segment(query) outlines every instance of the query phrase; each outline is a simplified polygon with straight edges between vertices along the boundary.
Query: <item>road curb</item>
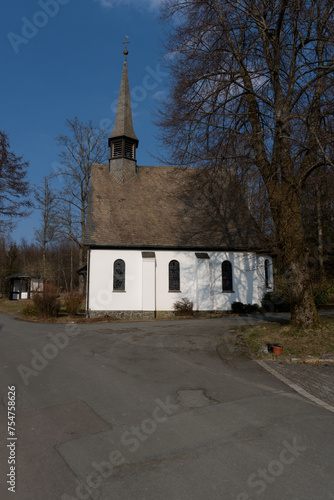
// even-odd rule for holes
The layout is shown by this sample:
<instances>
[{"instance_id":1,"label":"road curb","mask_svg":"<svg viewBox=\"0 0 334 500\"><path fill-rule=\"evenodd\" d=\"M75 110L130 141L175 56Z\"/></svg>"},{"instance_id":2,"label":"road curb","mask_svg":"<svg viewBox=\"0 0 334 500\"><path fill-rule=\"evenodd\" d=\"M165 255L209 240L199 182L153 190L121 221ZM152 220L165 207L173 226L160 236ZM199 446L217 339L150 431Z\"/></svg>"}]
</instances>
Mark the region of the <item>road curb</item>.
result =
<instances>
[{"instance_id":1,"label":"road curb","mask_svg":"<svg viewBox=\"0 0 334 500\"><path fill-rule=\"evenodd\" d=\"M327 403L314 396L305 390L299 385L292 382L272 368L265 362L261 360L254 359L255 362L278 379L300 394L308 399L314 403L331 412L334 413L334 406Z\"/></svg>"}]
</instances>

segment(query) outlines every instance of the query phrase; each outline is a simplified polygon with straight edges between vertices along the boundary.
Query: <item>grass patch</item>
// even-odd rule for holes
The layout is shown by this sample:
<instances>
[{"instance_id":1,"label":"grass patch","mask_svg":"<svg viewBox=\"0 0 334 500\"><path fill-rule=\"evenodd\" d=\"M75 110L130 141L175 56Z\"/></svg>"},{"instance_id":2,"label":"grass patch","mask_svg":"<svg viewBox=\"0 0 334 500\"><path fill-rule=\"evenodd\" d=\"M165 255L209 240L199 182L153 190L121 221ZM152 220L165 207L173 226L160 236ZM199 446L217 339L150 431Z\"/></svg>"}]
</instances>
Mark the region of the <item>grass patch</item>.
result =
<instances>
[{"instance_id":1,"label":"grass patch","mask_svg":"<svg viewBox=\"0 0 334 500\"><path fill-rule=\"evenodd\" d=\"M315 330L295 330L289 325L283 325L279 323L264 323L257 327L252 327L246 330L242 335L245 343L253 355L260 357L258 353L260 347L265 346L269 343L276 343L284 347L283 354L287 356L305 357L308 356L321 356L325 354L334 354L334 315L329 315L322 318L322 326Z\"/></svg>"},{"instance_id":2,"label":"grass patch","mask_svg":"<svg viewBox=\"0 0 334 500\"><path fill-rule=\"evenodd\" d=\"M1 313L10 314L21 314L23 309L28 305L33 305L33 301L31 300L10 300L5 298L1 298L3 299L0 299L0 311Z\"/></svg>"},{"instance_id":3,"label":"grass patch","mask_svg":"<svg viewBox=\"0 0 334 500\"><path fill-rule=\"evenodd\" d=\"M77 318L85 318L85 301L81 302L77 315L72 315L67 313L65 300L61 297L61 304L59 313L57 318L52 318L48 320L46 318L42 318L38 317L38 313L35 317L32 313L35 306L33 300L28 299L26 300L11 300L4 298L0 299L0 313L22 316L22 319L30 321L41 322L66 323L70 320L74 320Z\"/></svg>"}]
</instances>

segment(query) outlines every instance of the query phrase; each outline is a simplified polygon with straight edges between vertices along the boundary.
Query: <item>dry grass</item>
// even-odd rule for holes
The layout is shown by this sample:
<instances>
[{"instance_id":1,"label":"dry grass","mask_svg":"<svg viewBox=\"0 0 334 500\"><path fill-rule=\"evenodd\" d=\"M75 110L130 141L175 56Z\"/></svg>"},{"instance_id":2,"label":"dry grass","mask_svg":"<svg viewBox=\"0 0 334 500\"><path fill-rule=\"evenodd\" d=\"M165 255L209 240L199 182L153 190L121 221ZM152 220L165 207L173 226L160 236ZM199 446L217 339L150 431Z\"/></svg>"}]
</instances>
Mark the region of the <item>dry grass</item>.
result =
<instances>
[{"instance_id":1,"label":"dry grass","mask_svg":"<svg viewBox=\"0 0 334 500\"><path fill-rule=\"evenodd\" d=\"M43 318L31 316L26 316L22 314L25 308L34 306L33 300L18 300L0 299L0 313L22 316L22 319L28 321L40 322L45 323L68 323L69 320L73 321L77 318L85 318L85 308L84 300L79 311L78 315L74 316L67 314L66 309L66 305L64 300L62 296L60 298L61 302L61 306L60 311L58 317L54 318Z\"/></svg>"},{"instance_id":2,"label":"dry grass","mask_svg":"<svg viewBox=\"0 0 334 500\"><path fill-rule=\"evenodd\" d=\"M261 346L267 346L268 343L277 343L284 347L283 354L289 356L303 357L308 356L321 356L325 354L334 354L334 315L329 315L322 318L322 325L319 329L306 331L293 329L288 325L284 325L277 323L265 323L258 327L248 329L243 334L243 339L253 355L258 355L258 351Z\"/></svg>"},{"instance_id":3,"label":"dry grass","mask_svg":"<svg viewBox=\"0 0 334 500\"><path fill-rule=\"evenodd\" d=\"M10 300L6 298L2 298L1 300L0 298L0 311L1 313L10 314L21 314L23 309L28 305L33 305L33 301L31 300Z\"/></svg>"}]
</instances>

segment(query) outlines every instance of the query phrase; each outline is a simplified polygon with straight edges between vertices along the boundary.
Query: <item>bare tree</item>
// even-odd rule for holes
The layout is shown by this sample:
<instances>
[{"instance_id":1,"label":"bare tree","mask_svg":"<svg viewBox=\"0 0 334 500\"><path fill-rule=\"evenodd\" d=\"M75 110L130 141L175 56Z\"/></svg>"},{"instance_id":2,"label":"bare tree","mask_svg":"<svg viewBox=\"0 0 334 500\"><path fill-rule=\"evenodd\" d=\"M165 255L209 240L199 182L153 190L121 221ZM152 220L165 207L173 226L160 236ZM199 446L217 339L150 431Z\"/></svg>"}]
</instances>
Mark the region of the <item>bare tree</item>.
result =
<instances>
[{"instance_id":1,"label":"bare tree","mask_svg":"<svg viewBox=\"0 0 334 500\"><path fill-rule=\"evenodd\" d=\"M84 249L85 227L88 202L88 196L92 165L95 163L106 163L108 151L107 149L108 143L106 131L94 127L91 121L86 123L80 122L76 116L73 120L66 120L66 125L69 130L69 135L61 135L57 137L57 142L61 149L60 155L61 167L57 173L59 180L64 182L64 187L60 194L60 198L62 209L59 214L59 219L64 231L72 241L73 241L79 246L79 263L80 267L84 265L85 259ZM83 285L81 282L81 289Z\"/></svg>"},{"instance_id":2,"label":"bare tree","mask_svg":"<svg viewBox=\"0 0 334 500\"><path fill-rule=\"evenodd\" d=\"M305 186L305 190L302 197L302 201L303 219L307 243L311 251L311 259L313 279L318 282L333 280L334 275L331 269L331 263L333 260L333 255L334 243L333 239L334 229L334 206L333 177L334 171L324 167L316 170L311 174Z\"/></svg>"},{"instance_id":3,"label":"bare tree","mask_svg":"<svg viewBox=\"0 0 334 500\"><path fill-rule=\"evenodd\" d=\"M159 122L162 127L162 139L174 163L216 167L233 165L236 170L243 173L248 169L257 169L265 189L276 234L277 249L281 254L288 282L293 326L312 327L319 323L312 292L301 210L301 197L305 183L314 170L325 165L332 168L333 138L331 134L333 119L334 29L334 0L182 0L164 0L163 19L168 26L166 49L168 53L167 62L172 78L171 92L162 109Z\"/></svg>"},{"instance_id":4,"label":"bare tree","mask_svg":"<svg viewBox=\"0 0 334 500\"><path fill-rule=\"evenodd\" d=\"M46 279L46 258L47 246L55 239L59 225L57 217L58 208L57 203L57 194L52 190L50 180L49 178L45 176L43 181L42 186L34 186L35 207L41 212L41 227L35 231L36 240L39 244L42 250L43 270L43 278Z\"/></svg>"},{"instance_id":5,"label":"bare tree","mask_svg":"<svg viewBox=\"0 0 334 500\"><path fill-rule=\"evenodd\" d=\"M4 131L0 131L0 212L1 216L0 225L0 231L4 231L12 228L15 219L19 217L27 217L30 213L29 209L32 204L28 198L29 192L29 185L26 180L27 170L29 166L29 162L23 161L23 156L18 156L10 150L8 135Z\"/></svg>"}]
</instances>

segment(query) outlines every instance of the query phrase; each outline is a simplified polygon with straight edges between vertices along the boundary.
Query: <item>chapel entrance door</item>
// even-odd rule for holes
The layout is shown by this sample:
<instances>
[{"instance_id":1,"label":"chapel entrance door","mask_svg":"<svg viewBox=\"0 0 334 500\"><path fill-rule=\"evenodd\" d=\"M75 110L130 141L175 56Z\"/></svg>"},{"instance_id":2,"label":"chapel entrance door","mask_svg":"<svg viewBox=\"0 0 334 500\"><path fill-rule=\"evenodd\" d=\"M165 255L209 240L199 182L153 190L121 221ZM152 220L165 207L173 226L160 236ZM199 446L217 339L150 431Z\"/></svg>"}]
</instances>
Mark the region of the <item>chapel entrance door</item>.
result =
<instances>
[{"instance_id":1,"label":"chapel entrance door","mask_svg":"<svg viewBox=\"0 0 334 500\"><path fill-rule=\"evenodd\" d=\"M142 252L142 310L155 312L156 308L156 265L155 252Z\"/></svg>"}]
</instances>

